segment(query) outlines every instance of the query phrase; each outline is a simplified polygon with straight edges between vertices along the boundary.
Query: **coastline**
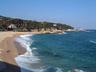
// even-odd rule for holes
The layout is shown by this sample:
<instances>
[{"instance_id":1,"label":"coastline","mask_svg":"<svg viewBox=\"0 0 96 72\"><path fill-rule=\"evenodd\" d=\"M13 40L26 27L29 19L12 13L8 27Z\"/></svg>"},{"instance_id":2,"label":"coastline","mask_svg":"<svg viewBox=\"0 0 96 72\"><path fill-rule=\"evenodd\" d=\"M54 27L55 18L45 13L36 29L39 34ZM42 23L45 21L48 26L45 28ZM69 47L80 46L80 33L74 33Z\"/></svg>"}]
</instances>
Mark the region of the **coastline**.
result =
<instances>
[{"instance_id":1,"label":"coastline","mask_svg":"<svg viewBox=\"0 0 96 72\"><path fill-rule=\"evenodd\" d=\"M48 32L14 32L8 31L10 32L0 32L0 66L2 66L0 69L0 71L7 72L21 72L21 69L19 65L18 66L18 61L17 63L15 58L17 57L17 56L25 54L27 52L26 48L22 47L22 44L21 46L19 42L15 42L17 41L15 39L21 35L26 35L33 34L31 35L36 34L45 34ZM3 61L4 66L3 68L2 63Z\"/></svg>"},{"instance_id":2,"label":"coastline","mask_svg":"<svg viewBox=\"0 0 96 72\"><path fill-rule=\"evenodd\" d=\"M19 43L15 41L15 38L21 35L32 34L42 34L38 32L33 32L35 33L31 32L0 32L0 65L1 67L3 62L4 66L3 68L0 68L0 71L7 72L21 72L20 68L16 62L15 57L18 57L16 56L21 55L25 53L26 51L26 49L22 47Z\"/></svg>"}]
</instances>

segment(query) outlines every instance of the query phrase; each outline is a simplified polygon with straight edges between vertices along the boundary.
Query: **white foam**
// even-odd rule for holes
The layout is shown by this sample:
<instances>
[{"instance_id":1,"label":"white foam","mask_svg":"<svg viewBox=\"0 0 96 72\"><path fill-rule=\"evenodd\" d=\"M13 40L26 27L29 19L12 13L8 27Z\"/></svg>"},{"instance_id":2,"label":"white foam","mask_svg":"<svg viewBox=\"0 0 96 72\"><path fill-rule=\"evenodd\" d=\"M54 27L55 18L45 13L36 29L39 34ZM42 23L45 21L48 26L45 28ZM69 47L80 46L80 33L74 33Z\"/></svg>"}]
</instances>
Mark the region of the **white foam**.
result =
<instances>
[{"instance_id":1,"label":"white foam","mask_svg":"<svg viewBox=\"0 0 96 72\"><path fill-rule=\"evenodd\" d=\"M34 35L32 34L29 34L25 35L20 35L20 37L28 37Z\"/></svg>"},{"instance_id":2,"label":"white foam","mask_svg":"<svg viewBox=\"0 0 96 72\"><path fill-rule=\"evenodd\" d=\"M17 63L21 68L21 72L27 72L32 71L37 72L41 72L44 70L41 68L37 69L39 68L35 69L32 69L32 68L31 64L36 63L38 63L40 59L36 56L35 57L34 53L31 52L35 49L37 48L35 48L31 49L30 46L32 43L33 42L30 38L30 36L33 36L31 35L20 35L20 36L16 38L16 41L20 43L25 49L26 47L27 52L25 54L17 56L15 59ZM28 71L25 71L26 70Z\"/></svg>"},{"instance_id":3,"label":"white foam","mask_svg":"<svg viewBox=\"0 0 96 72\"><path fill-rule=\"evenodd\" d=\"M67 32L63 32L61 33L57 33L61 35L62 34L67 34Z\"/></svg>"},{"instance_id":4,"label":"white foam","mask_svg":"<svg viewBox=\"0 0 96 72\"><path fill-rule=\"evenodd\" d=\"M90 40L90 42L96 44L96 41Z\"/></svg>"},{"instance_id":5,"label":"white foam","mask_svg":"<svg viewBox=\"0 0 96 72\"><path fill-rule=\"evenodd\" d=\"M78 69L74 69L74 70L71 71L71 70L67 72L85 72L85 71Z\"/></svg>"},{"instance_id":6,"label":"white foam","mask_svg":"<svg viewBox=\"0 0 96 72\"><path fill-rule=\"evenodd\" d=\"M58 67L56 72L64 72L59 68Z\"/></svg>"},{"instance_id":7,"label":"white foam","mask_svg":"<svg viewBox=\"0 0 96 72\"><path fill-rule=\"evenodd\" d=\"M82 70L76 69L73 71L78 72L85 72Z\"/></svg>"}]
</instances>

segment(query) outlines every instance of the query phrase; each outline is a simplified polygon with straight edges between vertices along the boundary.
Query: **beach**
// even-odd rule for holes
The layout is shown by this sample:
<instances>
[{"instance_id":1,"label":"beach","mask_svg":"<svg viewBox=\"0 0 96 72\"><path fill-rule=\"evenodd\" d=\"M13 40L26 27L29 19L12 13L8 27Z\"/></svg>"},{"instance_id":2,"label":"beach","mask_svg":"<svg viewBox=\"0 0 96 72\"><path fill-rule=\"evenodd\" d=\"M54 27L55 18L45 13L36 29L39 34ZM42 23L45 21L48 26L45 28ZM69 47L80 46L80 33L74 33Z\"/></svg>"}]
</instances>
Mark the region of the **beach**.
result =
<instances>
[{"instance_id":1,"label":"beach","mask_svg":"<svg viewBox=\"0 0 96 72\"><path fill-rule=\"evenodd\" d=\"M0 72L2 70L4 72L20 72L20 69L18 65L15 60L15 57L19 56L17 55L21 55L25 53L26 53L26 49L22 47L19 43L15 41L15 38L21 35L34 34L41 34L52 33L50 32L45 31L37 32L39 31L29 32L16 32L9 31L5 32L0 32L0 67L1 65Z\"/></svg>"},{"instance_id":2,"label":"beach","mask_svg":"<svg viewBox=\"0 0 96 72\"><path fill-rule=\"evenodd\" d=\"M96 72L96 30L89 31L91 32L82 32L84 31L78 32L69 32L61 34L42 34L42 32L0 32L0 72L36 72L74 72Z\"/></svg>"},{"instance_id":3,"label":"beach","mask_svg":"<svg viewBox=\"0 0 96 72\"><path fill-rule=\"evenodd\" d=\"M20 35L31 34L39 34L35 32L36 33L32 32L0 32L0 71L5 72L20 72L20 69L18 65L15 60L15 57L19 55L24 54L26 52L25 48L21 47L20 44L15 41L15 38Z\"/></svg>"}]
</instances>

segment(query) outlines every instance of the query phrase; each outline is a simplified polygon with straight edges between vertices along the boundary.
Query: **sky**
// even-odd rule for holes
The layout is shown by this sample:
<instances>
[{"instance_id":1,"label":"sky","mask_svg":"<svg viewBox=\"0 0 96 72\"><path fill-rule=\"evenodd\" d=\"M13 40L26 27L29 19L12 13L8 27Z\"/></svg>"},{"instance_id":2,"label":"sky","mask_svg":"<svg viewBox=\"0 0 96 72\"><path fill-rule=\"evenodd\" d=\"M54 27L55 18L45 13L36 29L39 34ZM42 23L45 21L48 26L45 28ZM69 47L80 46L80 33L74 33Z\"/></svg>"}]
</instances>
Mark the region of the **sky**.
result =
<instances>
[{"instance_id":1,"label":"sky","mask_svg":"<svg viewBox=\"0 0 96 72\"><path fill-rule=\"evenodd\" d=\"M0 0L0 15L4 16L13 17L27 19L41 21L47 21L51 22L62 23L70 25L75 27L76 28L92 29L96 29L96 0Z\"/></svg>"}]
</instances>

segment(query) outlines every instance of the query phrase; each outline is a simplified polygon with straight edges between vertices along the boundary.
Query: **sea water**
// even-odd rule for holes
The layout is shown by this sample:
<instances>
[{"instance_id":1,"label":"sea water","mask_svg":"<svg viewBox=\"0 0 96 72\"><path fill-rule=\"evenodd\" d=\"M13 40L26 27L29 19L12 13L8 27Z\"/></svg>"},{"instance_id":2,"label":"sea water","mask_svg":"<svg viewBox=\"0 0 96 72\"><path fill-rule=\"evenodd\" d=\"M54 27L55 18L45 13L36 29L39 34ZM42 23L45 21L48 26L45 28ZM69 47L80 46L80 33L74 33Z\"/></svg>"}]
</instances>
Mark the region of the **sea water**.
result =
<instances>
[{"instance_id":1,"label":"sea water","mask_svg":"<svg viewBox=\"0 0 96 72\"><path fill-rule=\"evenodd\" d=\"M65 34L42 34L30 35L18 37L16 40L22 44L27 50L27 52L23 55L21 55L17 57L16 56L16 60L19 65L22 69L22 72L96 72L96 30L90 30L87 32L88 31L74 32L68 32Z\"/></svg>"}]
</instances>

